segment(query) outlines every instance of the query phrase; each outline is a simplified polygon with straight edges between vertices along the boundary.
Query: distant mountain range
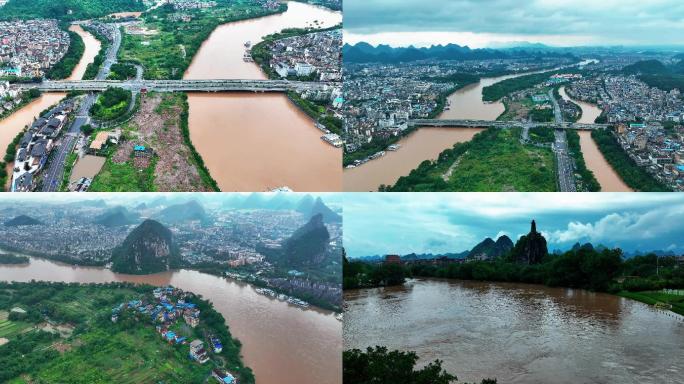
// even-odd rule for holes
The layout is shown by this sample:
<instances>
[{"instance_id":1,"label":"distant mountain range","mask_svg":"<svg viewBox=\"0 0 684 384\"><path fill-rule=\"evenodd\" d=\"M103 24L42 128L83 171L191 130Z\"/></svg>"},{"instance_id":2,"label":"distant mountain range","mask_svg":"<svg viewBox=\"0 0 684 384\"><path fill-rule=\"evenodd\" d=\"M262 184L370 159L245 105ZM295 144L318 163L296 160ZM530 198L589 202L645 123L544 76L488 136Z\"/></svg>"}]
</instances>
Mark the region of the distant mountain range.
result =
<instances>
[{"instance_id":1,"label":"distant mountain range","mask_svg":"<svg viewBox=\"0 0 684 384\"><path fill-rule=\"evenodd\" d=\"M683 61L684 54L677 55L680 61L674 64L669 66L658 60L647 60L639 61L633 64L624 67L622 71L627 74L659 75L666 75L671 74L680 75L684 75L684 59Z\"/></svg>"},{"instance_id":2,"label":"distant mountain range","mask_svg":"<svg viewBox=\"0 0 684 384\"><path fill-rule=\"evenodd\" d=\"M363 41L354 45L344 44L343 49L343 61L350 63L367 63L371 62L388 63L408 62L431 59L436 60L475 60L521 58L530 58L542 56L551 57L563 57L576 58L570 53L536 49L532 47L503 50L486 48L478 49L473 49L455 44L441 45L435 45L428 47L417 48L412 46L395 48L388 45L379 45L375 47Z\"/></svg>"},{"instance_id":3,"label":"distant mountain range","mask_svg":"<svg viewBox=\"0 0 684 384\"><path fill-rule=\"evenodd\" d=\"M209 218L202 205L195 200L187 201L189 202L168 206L153 217L159 221L166 224L171 224L198 220L204 223L209 221Z\"/></svg>"},{"instance_id":4,"label":"distant mountain range","mask_svg":"<svg viewBox=\"0 0 684 384\"><path fill-rule=\"evenodd\" d=\"M243 201L231 201L229 206L241 209L291 210L303 213L308 220L318 214L323 215L323 221L327 223L338 223L342 221L342 216L331 209L326 205L321 197L314 197L308 194L300 198L296 195L285 193L277 193L273 195L256 193L245 196Z\"/></svg>"}]
</instances>

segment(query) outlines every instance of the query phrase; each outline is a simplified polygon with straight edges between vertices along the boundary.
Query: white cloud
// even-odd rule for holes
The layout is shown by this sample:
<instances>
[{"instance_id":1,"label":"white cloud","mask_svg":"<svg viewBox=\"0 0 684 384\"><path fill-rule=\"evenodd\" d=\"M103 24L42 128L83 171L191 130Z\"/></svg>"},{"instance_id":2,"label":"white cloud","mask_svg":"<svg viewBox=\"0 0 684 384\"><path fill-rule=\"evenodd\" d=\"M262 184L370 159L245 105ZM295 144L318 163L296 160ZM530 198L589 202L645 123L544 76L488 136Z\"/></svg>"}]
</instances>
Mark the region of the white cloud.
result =
<instances>
[{"instance_id":1,"label":"white cloud","mask_svg":"<svg viewBox=\"0 0 684 384\"><path fill-rule=\"evenodd\" d=\"M636 239L653 239L675 233L679 230L677 224L684 213L684 206L674 206L660 207L643 214L629 213L613 213L606 215L594 223L573 221L568 224L566 229L554 231L547 236L552 242L563 243L580 241L603 242L630 241Z\"/></svg>"}]
</instances>

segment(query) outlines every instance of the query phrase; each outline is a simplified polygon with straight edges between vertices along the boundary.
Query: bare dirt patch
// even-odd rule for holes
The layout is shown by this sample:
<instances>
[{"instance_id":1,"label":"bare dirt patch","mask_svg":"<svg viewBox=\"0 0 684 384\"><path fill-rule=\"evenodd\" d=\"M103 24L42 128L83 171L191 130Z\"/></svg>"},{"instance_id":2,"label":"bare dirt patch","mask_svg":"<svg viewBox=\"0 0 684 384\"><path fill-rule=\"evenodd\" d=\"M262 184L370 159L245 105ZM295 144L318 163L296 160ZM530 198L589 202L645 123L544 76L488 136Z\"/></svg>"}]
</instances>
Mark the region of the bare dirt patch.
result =
<instances>
[{"instance_id":1,"label":"bare dirt patch","mask_svg":"<svg viewBox=\"0 0 684 384\"><path fill-rule=\"evenodd\" d=\"M182 94L164 93L166 94L148 94L142 97L140 108L130 123L137 128L135 134L138 138L127 142L127 152L122 152L121 159L125 156L128 161L134 145L144 145L152 149L158 158L156 163L154 183L157 190L162 192L171 191L210 191L203 183L196 166L192 161L191 151L184 143L180 126L181 116L184 106L184 99ZM136 159L134 164L142 166L149 163L149 159ZM115 156L119 156L119 150Z\"/></svg>"}]
</instances>

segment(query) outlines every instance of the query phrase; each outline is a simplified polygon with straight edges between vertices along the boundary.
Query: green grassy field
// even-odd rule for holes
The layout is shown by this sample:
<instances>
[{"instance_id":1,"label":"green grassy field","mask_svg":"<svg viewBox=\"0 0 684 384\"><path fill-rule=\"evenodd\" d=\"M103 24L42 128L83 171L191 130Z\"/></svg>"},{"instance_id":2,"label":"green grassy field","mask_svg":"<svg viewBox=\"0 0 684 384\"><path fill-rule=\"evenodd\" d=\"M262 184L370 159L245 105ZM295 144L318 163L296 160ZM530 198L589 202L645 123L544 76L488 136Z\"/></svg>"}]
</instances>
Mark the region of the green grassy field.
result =
<instances>
[{"instance_id":1,"label":"green grassy field","mask_svg":"<svg viewBox=\"0 0 684 384\"><path fill-rule=\"evenodd\" d=\"M189 339L206 339L208 334L217 335L225 346L220 354L210 353L210 362L199 364L188 359L189 346L165 342L155 329L155 324L145 315L138 316L136 311L123 312L118 322L114 323L110 320L113 307L133 299L153 301L150 286L135 286L127 283L98 285L76 285L41 283L8 284L0 282L0 337L7 337L10 342L0 347L0 382L23 383L205 383L214 367L225 364L226 368L239 375L243 383L254 384L254 379L250 369L243 366L240 357L240 343L231 336L224 319L209 303L196 298L191 300L201 309L200 325L193 329L180 320L170 327ZM17 306L27 310L21 321L8 321L9 309ZM52 334L41 330L48 320L54 325L71 330Z\"/></svg>"},{"instance_id":2,"label":"green grassy field","mask_svg":"<svg viewBox=\"0 0 684 384\"><path fill-rule=\"evenodd\" d=\"M4 312L0 311L0 338L5 338L9 339L18 334L28 329L31 325L27 323L23 322L14 322L7 319L7 312Z\"/></svg>"},{"instance_id":3,"label":"green grassy field","mask_svg":"<svg viewBox=\"0 0 684 384\"><path fill-rule=\"evenodd\" d=\"M551 149L525 145L519 143L520 129L499 130L492 140L481 142L474 142L471 148L461 158L447 182L453 191L556 191L556 185L553 155Z\"/></svg>"},{"instance_id":4,"label":"green grassy field","mask_svg":"<svg viewBox=\"0 0 684 384\"><path fill-rule=\"evenodd\" d=\"M141 171L134 167L132 157L129 161L120 164L113 162L110 157L106 161L103 167L94 179L89 189L92 192L141 192L154 191L154 177L155 161L151 161L149 166Z\"/></svg>"},{"instance_id":5,"label":"green grassy field","mask_svg":"<svg viewBox=\"0 0 684 384\"><path fill-rule=\"evenodd\" d=\"M170 382L183 383L201 383L210 373L211 365L201 365L190 362L187 357L189 347L178 348L163 342L153 327L141 327L122 332L112 333L101 330L84 334L79 340L82 345L65 353L43 368L35 375L39 380L51 383L63 382L76 383L146 383Z\"/></svg>"}]
</instances>

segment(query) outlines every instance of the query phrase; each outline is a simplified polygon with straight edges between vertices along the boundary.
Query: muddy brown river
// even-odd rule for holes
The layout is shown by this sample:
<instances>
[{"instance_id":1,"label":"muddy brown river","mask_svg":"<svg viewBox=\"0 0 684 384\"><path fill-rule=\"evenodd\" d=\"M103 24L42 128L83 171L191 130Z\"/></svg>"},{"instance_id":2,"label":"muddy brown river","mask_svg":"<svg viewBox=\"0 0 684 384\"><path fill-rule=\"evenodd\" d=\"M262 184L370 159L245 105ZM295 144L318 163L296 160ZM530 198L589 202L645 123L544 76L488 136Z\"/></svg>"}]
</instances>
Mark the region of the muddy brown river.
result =
<instances>
[{"instance_id":1,"label":"muddy brown river","mask_svg":"<svg viewBox=\"0 0 684 384\"><path fill-rule=\"evenodd\" d=\"M157 286L172 285L201 295L212 302L215 308L223 314L233 335L242 342L242 352L245 364L254 370L257 384L340 384L342 375L341 358L342 341L341 336L341 324L331 312L317 309L304 309L258 294L251 285L189 270L183 270L144 276L117 274L103 268L72 266L32 257L29 265L0 265L0 280L11 281L24 281L36 280L90 283L121 281L150 284Z\"/></svg>"},{"instance_id":2,"label":"muddy brown river","mask_svg":"<svg viewBox=\"0 0 684 384\"><path fill-rule=\"evenodd\" d=\"M386 151L386 155L379 159L373 160L359 167L344 170L344 190L356 192L377 192L380 185L394 185L400 177L406 176L422 162L427 159L434 160L444 150L450 148L456 143L468 141L482 129L462 128L422 128L403 138L397 143L402 147L397 151Z\"/></svg>"},{"instance_id":3,"label":"muddy brown river","mask_svg":"<svg viewBox=\"0 0 684 384\"><path fill-rule=\"evenodd\" d=\"M78 80L82 79L87 68L88 64L92 63L99 52L101 48L101 43L91 34L87 32L79 25L70 25L69 30L78 34L82 39L85 45L85 50L79 62L72 72L72 73L68 80Z\"/></svg>"},{"instance_id":4,"label":"muddy brown river","mask_svg":"<svg viewBox=\"0 0 684 384\"><path fill-rule=\"evenodd\" d=\"M244 93L214 95L189 94L190 111L189 125L192 142L202 156L211 174L223 191L264 191L286 186L296 191L340 191L342 187L341 150L321 141L322 132L315 127L313 121L296 107L282 94L250 94ZM341 13L319 7L297 2L288 2L288 11L282 14L226 24L218 27L202 45L185 74L184 79L266 79L258 65L243 60L246 41L256 45L265 36L287 28L300 27L330 27L342 22Z\"/></svg>"},{"instance_id":5,"label":"muddy brown river","mask_svg":"<svg viewBox=\"0 0 684 384\"><path fill-rule=\"evenodd\" d=\"M384 157L370 161L358 167L344 170L344 191L377 191L380 184L393 185L401 176L406 176L423 161L436 159L441 152L457 143L471 140L474 135L482 129L464 128L423 128L404 138L399 143L402 147L394 153L388 152ZM488 103L482 100L482 91L484 87L511 78L521 76L526 74L517 74L487 78L483 78L480 82L466 86L458 90L448 97L449 107L438 118L443 119L460 119L495 120L505 109L503 103L499 102Z\"/></svg>"},{"instance_id":6,"label":"muddy brown river","mask_svg":"<svg viewBox=\"0 0 684 384\"><path fill-rule=\"evenodd\" d=\"M628 187L603 156L595 142L591 137L591 132L587 131L579 131L581 150L588 169L592 171L600 184L602 192L634 192ZM596 106L592 104L570 98L565 91L565 87L560 87L559 90L561 97L578 105L582 111L582 116L577 122L591 124L601 114L601 110Z\"/></svg>"},{"instance_id":7,"label":"muddy brown river","mask_svg":"<svg viewBox=\"0 0 684 384\"><path fill-rule=\"evenodd\" d=\"M444 368L458 376L459 381L472 382L488 377L496 377L500 383L548 384L659 383L682 383L684 365L684 320L681 316L655 310L645 304L611 295L578 290L519 284L429 280L414 280L402 287L356 290L345 293L344 349L382 345L394 349L416 351L424 363L438 359L444 360Z\"/></svg>"}]
</instances>

